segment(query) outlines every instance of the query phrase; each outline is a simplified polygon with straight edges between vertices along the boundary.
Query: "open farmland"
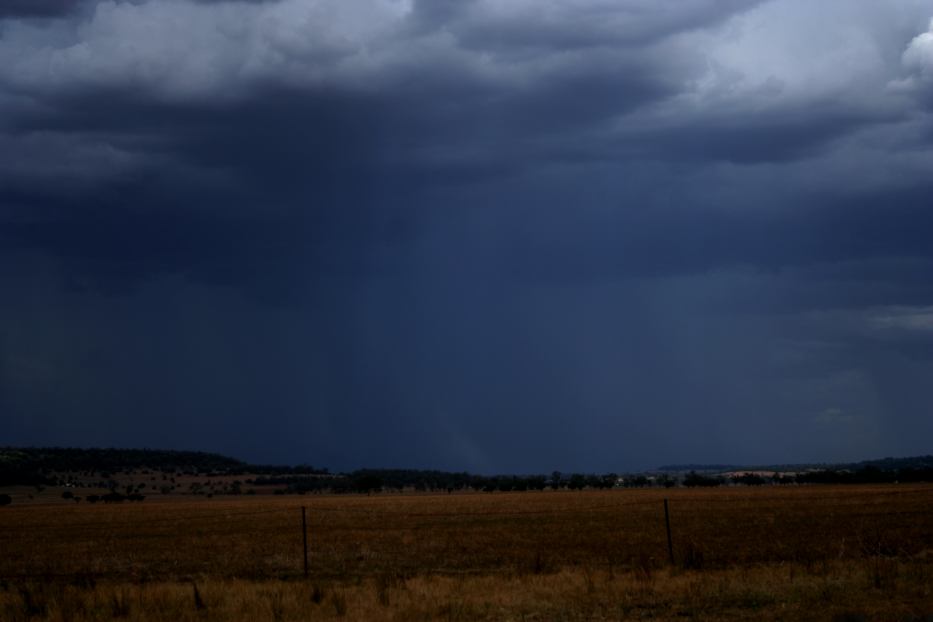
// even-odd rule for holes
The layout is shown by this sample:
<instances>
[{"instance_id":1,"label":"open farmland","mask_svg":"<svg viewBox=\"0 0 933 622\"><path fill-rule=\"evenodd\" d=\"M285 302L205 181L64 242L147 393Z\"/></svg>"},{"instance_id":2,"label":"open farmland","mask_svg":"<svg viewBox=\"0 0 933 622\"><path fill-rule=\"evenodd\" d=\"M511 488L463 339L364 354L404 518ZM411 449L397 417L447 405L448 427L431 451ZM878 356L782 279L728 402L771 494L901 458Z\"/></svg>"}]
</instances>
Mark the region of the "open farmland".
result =
<instances>
[{"instance_id":1,"label":"open farmland","mask_svg":"<svg viewBox=\"0 0 933 622\"><path fill-rule=\"evenodd\" d=\"M474 494L270 497L186 500L170 498L129 505L34 504L0 510L0 612L7 619L199 619L205 615L220 618L289 619L344 617L351 619L526 619L711 618L834 619L922 619L933 614L933 485L830 486ZM309 576L303 574L301 506L308 508ZM674 565L670 564L662 499L670 499Z\"/></svg>"}]
</instances>

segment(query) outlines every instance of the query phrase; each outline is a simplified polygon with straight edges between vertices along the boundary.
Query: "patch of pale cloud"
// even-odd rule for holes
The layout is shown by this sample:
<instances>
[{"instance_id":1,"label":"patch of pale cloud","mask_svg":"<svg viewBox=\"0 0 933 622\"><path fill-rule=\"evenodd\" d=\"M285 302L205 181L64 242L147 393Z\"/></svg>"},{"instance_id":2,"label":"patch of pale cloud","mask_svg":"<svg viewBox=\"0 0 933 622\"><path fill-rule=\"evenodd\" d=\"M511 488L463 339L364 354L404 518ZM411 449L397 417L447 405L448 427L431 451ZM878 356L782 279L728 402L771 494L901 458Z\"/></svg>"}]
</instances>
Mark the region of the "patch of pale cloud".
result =
<instances>
[{"instance_id":1,"label":"patch of pale cloud","mask_svg":"<svg viewBox=\"0 0 933 622\"><path fill-rule=\"evenodd\" d=\"M683 80L674 94L614 120L612 136L625 152L625 147L647 145L638 153L643 157L663 152L666 157L746 163L810 161L830 148L835 153L849 152L855 144L863 155L870 145L872 166L884 165L874 156L881 152L891 155L926 134L917 132L916 101L889 87L893 77L904 73L900 57L905 41L916 34L918 24L925 24L929 8L907 0L892 7L832 0L817 4L791 0L762 4L734 15L715 27L681 32L664 41L664 50L680 50L679 58L692 58L692 65L680 74ZM863 136L882 126L874 136ZM879 135L890 144L879 145Z\"/></svg>"},{"instance_id":2,"label":"patch of pale cloud","mask_svg":"<svg viewBox=\"0 0 933 622\"><path fill-rule=\"evenodd\" d=\"M933 20L930 20L930 29L926 32L916 36L904 52L904 64L919 71L926 72L933 71Z\"/></svg>"},{"instance_id":3,"label":"patch of pale cloud","mask_svg":"<svg viewBox=\"0 0 933 622\"><path fill-rule=\"evenodd\" d=\"M468 82L483 77L495 80L500 87L537 81L570 63L581 68L591 60L582 50L594 50L598 65L610 50L625 50L654 43L672 34L704 27L755 4L754 0L666 2L584 0L575 2L477 1L444 10L398 0L284 0L269 3L165 1L132 3L108 0L89 5L88 10L52 25L16 20L5 24L0 43L0 80L13 89L38 92L75 88L135 88L169 99L225 99L242 94L258 83L279 82L294 86L329 86L378 89L389 80L411 84L414 78L452 71ZM632 54L614 56L617 63L629 64ZM679 56L679 49L664 47L673 58Z\"/></svg>"},{"instance_id":4,"label":"patch of pale cloud","mask_svg":"<svg viewBox=\"0 0 933 622\"><path fill-rule=\"evenodd\" d=\"M820 103L851 109L868 108L874 110L899 104L889 101L883 87L898 68L891 60L890 50L899 48L900 23L904 16L917 14L917 8L910 2L898 2L896 11L883 12L869 3L854 3L837 0L815 3L788 0L781 2L770 2L736 15L720 28L686 34L706 60L706 71L697 77L672 108L698 108L727 114L766 114L770 111L795 108Z\"/></svg>"},{"instance_id":5,"label":"patch of pale cloud","mask_svg":"<svg viewBox=\"0 0 933 622\"><path fill-rule=\"evenodd\" d=\"M898 306L876 311L871 315L870 320L873 327L884 330L895 330L923 332L933 332L933 307L904 307Z\"/></svg>"},{"instance_id":6,"label":"patch of pale cloud","mask_svg":"<svg viewBox=\"0 0 933 622\"><path fill-rule=\"evenodd\" d=\"M675 33L701 28L715 23L728 16L758 4L761 0L688 0L677 2L650 0L509 0L478 0L458 4L443 3L447 8L441 12L435 5L438 0L428 0L415 3L414 23L423 28L441 28L452 33L467 47L491 50L504 54L523 54L529 49L564 49L629 46L655 42Z\"/></svg>"},{"instance_id":7,"label":"patch of pale cloud","mask_svg":"<svg viewBox=\"0 0 933 622\"><path fill-rule=\"evenodd\" d=\"M345 71L347 66L367 67L373 46L378 47L383 33L405 16L398 3L387 0L352 2L286 0L270 4L196 4L179 0L141 3L99 2L90 15L48 28L28 22L14 22L5 28L0 44L0 78L12 89L43 92L72 88L135 88L171 99L228 98L259 81L275 79L290 83L314 84L324 82Z\"/></svg>"},{"instance_id":8,"label":"patch of pale cloud","mask_svg":"<svg viewBox=\"0 0 933 622\"><path fill-rule=\"evenodd\" d=\"M927 76L933 75L933 20L931 20L930 27L928 31L919 35L913 39L904 53L902 58L905 66Z\"/></svg>"},{"instance_id":9,"label":"patch of pale cloud","mask_svg":"<svg viewBox=\"0 0 933 622\"><path fill-rule=\"evenodd\" d=\"M909 74L905 77L891 80L888 85L888 90L897 93L917 94L933 90L933 19L931 19L928 30L914 37L903 52L901 59L904 68Z\"/></svg>"}]
</instances>

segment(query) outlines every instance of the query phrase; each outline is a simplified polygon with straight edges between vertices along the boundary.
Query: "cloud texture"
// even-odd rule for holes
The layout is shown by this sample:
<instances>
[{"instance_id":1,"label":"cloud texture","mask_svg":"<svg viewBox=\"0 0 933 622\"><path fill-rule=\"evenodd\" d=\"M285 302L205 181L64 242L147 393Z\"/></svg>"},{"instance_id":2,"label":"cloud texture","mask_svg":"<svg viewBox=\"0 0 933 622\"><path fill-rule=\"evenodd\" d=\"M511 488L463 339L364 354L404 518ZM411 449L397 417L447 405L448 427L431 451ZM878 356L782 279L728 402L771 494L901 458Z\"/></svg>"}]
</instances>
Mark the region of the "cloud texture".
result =
<instances>
[{"instance_id":1,"label":"cloud texture","mask_svg":"<svg viewBox=\"0 0 933 622\"><path fill-rule=\"evenodd\" d=\"M265 461L306 461L334 466L398 465L497 470L641 468L664 462L826 460L927 452L932 355L927 318L933 298L929 169L933 161L933 33L928 2L679 1L366 0L5 2L0 11L0 415L10 443L161 445L218 449Z\"/></svg>"}]
</instances>

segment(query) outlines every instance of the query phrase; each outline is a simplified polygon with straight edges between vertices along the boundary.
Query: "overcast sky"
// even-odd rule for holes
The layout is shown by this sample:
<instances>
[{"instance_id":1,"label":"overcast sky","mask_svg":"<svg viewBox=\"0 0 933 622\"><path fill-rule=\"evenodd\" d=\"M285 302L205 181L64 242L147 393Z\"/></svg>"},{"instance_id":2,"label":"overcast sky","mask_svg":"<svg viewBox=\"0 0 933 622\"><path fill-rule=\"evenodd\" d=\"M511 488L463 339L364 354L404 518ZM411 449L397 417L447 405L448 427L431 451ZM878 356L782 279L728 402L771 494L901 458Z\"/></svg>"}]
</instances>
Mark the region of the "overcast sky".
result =
<instances>
[{"instance_id":1,"label":"overcast sky","mask_svg":"<svg viewBox=\"0 0 933 622\"><path fill-rule=\"evenodd\" d=\"M928 0L253 0L1 0L0 5L0 444L120 446L205 449L265 463L306 463L340 469L368 466L457 469L482 472L625 471L674 462L760 463L847 460L933 452L933 8Z\"/></svg>"}]
</instances>

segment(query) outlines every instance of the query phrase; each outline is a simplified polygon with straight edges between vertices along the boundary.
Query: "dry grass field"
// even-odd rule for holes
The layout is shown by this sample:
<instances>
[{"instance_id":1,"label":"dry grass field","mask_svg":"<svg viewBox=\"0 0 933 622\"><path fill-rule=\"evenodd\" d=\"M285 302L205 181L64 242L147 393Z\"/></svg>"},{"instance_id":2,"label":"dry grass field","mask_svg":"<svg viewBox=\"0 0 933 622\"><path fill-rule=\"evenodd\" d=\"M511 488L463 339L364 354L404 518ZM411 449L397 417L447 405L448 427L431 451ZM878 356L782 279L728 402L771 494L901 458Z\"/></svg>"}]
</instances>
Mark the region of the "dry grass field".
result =
<instances>
[{"instance_id":1,"label":"dry grass field","mask_svg":"<svg viewBox=\"0 0 933 622\"><path fill-rule=\"evenodd\" d=\"M37 504L0 508L0 620L94 620L118 618L145 620L301 620L335 618L357 620L598 620L628 619L933 620L933 485L831 486L474 494L204 498L159 498L132 505ZM308 509L309 577L303 576L301 505ZM675 563L668 562L663 498L669 498Z\"/></svg>"}]
</instances>

